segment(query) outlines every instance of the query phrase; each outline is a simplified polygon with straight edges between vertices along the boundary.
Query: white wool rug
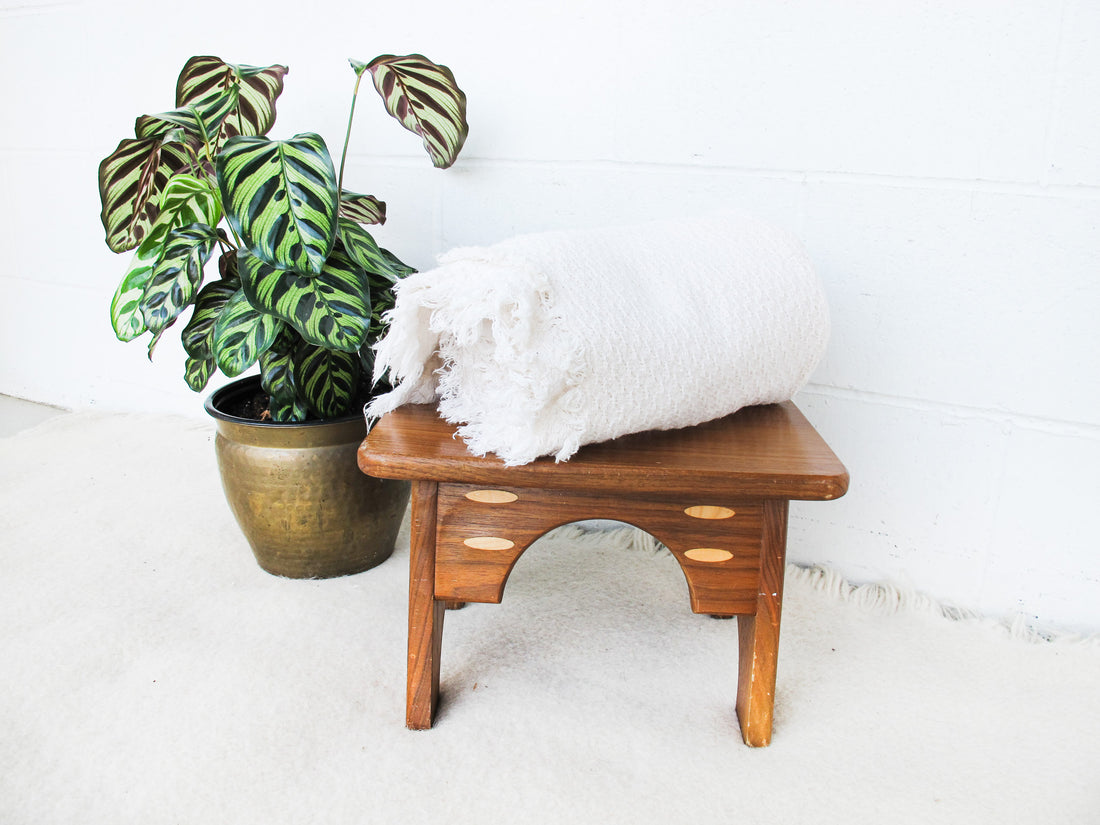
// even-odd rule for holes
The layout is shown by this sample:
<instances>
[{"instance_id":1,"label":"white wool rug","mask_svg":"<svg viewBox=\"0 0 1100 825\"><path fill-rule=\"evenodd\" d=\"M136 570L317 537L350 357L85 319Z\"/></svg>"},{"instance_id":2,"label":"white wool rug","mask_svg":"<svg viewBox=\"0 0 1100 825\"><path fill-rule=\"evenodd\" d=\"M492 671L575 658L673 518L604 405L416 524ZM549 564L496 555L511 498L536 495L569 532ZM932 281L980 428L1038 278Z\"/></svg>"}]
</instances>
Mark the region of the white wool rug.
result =
<instances>
[{"instance_id":1,"label":"white wool rug","mask_svg":"<svg viewBox=\"0 0 1100 825\"><path fill-rule=\"evenodd\" d=\"M788 569L773 744L757 751L741 744L735 716L736 624L691 614L683 579L672 558L634 530L588 533L569 526L538 542L518 563L501 606L475 605L447 615L443 654L443 706L434 730L414 733L403 728L407 532L393 558L373 571L340 580L291 582L258 569L221 496L208 425L183 419L69 414L0 442L0 822L9 825L160 823L683 823L1100 823L1100 645L1094 640L1036 641L988 621L948 618L929 601L879 586L854 589L827 571Z\"/></svg>"}]
</instances>

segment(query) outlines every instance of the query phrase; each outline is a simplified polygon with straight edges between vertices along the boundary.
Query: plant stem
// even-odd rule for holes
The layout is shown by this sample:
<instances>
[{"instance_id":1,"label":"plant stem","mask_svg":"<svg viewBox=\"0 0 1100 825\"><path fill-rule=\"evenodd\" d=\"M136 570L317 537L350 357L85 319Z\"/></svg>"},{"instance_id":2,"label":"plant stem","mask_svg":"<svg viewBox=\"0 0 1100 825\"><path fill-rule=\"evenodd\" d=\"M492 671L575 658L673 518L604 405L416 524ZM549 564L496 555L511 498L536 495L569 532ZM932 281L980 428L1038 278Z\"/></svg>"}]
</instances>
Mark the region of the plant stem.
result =
<instances>
[{"instance_id":1,"label":"plant stem","mask_svg":"<svg viewBox=\"0 0 1100 825\"><path fill-rule=\"evenodd\" d=\"M244 244L242 240L228 220L225 221L232 235L235 242L235 249L238 249L244 246Z\"/></svg>"},{"instance_id":2,"label":"plant stem","mask_svg":"<svg viewBox=\"0 0 1100 825\"><path fill-rule=\"evenodd\" d=\"M217 241L222 251L223 255L227 254L231 251L236 251L239 249L239 245L235 246L227 241L228 240L219 236ZM232 227L230 227L230 231L233 232Z\"/></svg>"},{"instance_id":3,"label":"plant stem","mask_svg":"<svg viewBox=\"0 0 1100 825\"><path fill-rule=\"evenodd\" d=\"M357 96L362 74L357 72L350 110L344 145L342 153L338 181L338 197L342 196L343 188L342 184L346 159L354 115Z\"/></svg>"},{"instance_id":4,"label":"plant stem","mask_svg":"<svg viewBox=\"0 0 1100 825\"><path fill-rule=\"evenodd\" d=\"M207 159L211 167L215 166L214 152L210 142L209 137L206 133L205 127L204 126L202 137L206 153Z\"/></svg>"}]
</instances>

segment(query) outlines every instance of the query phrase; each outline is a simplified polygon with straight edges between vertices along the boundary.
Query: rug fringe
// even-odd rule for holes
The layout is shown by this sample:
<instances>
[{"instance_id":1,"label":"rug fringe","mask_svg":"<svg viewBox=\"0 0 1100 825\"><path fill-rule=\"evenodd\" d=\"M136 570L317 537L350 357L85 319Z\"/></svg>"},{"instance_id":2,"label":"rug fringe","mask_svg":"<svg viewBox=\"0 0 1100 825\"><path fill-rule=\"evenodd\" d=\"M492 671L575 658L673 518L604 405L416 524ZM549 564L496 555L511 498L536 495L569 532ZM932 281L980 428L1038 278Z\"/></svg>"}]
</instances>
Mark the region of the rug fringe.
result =
<instances>
[{"instance_id":1,"label":"rug fringe","mask_svg":"<svg viewBox=\"0 0 1100 825\"><path fill-rule=\"evenodd\" d=\"M998 619L974 610L938 600L926 594L884 583L853 584L836 571L818 565L806 566L789 563L786 570L786 581L799 581L818 591L877 615L890 615L909 612L935 616L949 621L977 623L997 630L1012 639L1030 643L1049 643L1083 645L1100 649L1100 633L1087 635L1038 627L1032 624L1024 613Z\"/></svg>"},{"instance_id":2,"label":"rug fringe","mask_svg":"<svg viewBox=\"0 0 1100 825\"><path fill-rule=\"evenodd\" d=\"M969 622L984 625L1000 632L1012 639L1034 644L1043 643L1069 644L1100 648L1100 633L1083 634L1037 627L1023 614L997 619L974 610L936 599L924 593L884 583L853 584L838 572L819 565L801 565L788 562L785 575L787 582L799 582L814 590L877 615L891 615L903 613L922 613L954 622ZM638 528L625 524L619 527L586 527L579 524L567 524L547 534L564 540L596 544L625 551L643 552L654 555L669 553L668 549L650 534Z\"/></svg>"}]
</instances>

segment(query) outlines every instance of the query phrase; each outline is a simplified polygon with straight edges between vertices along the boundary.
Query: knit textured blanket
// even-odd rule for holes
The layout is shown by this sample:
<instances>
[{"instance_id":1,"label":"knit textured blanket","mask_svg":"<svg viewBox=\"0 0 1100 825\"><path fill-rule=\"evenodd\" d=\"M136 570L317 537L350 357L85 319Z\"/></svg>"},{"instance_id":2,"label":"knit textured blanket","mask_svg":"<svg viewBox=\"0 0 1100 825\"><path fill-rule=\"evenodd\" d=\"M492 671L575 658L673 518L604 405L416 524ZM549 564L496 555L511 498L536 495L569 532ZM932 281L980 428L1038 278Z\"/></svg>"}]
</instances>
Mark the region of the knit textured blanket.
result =
<instances>
[{"instance_id":1,"label":"knit textured blanket","mask_svg":"<svg viewBox=\"0 0 1100 825\"><path fill-rule=\"evenodd\" d=\"M440 414L454 424L472 454L494 453L510 465L523 464L545 454L566 461L582 445L645 430L686 427L729 414L744 406L789 400L805 383L824 352L830 328L823 288L799 242L784 231L743 215L719 215L635 226L519 236L493 246L455 249L441 257L437 268L412 275L399 284L387 334L376 347L376 377L387 371L394 390L374 399L365 410L369 422L405 403L437 403Z\"/></svg>"}]
</instances>

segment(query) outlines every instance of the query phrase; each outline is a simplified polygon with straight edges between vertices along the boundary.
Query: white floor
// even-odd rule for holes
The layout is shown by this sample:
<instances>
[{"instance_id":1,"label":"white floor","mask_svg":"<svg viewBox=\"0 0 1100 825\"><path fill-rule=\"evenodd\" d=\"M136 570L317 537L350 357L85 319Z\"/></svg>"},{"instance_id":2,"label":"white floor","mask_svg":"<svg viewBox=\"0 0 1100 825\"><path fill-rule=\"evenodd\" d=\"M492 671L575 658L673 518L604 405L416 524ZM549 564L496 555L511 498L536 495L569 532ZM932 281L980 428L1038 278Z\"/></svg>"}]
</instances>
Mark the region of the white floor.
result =
<instances>
[{"instance_id":1,"label":"white floor","mask_svg":"<svg viewBox=\"0 0 1100 825\"><path fill-rule=\"evenodd\" d=\"M50 418L62 414L65 410L5 395L0 395L0 437L10 436L22 431Z\"/></svg>"}]
</instances>

